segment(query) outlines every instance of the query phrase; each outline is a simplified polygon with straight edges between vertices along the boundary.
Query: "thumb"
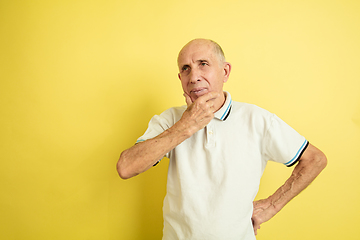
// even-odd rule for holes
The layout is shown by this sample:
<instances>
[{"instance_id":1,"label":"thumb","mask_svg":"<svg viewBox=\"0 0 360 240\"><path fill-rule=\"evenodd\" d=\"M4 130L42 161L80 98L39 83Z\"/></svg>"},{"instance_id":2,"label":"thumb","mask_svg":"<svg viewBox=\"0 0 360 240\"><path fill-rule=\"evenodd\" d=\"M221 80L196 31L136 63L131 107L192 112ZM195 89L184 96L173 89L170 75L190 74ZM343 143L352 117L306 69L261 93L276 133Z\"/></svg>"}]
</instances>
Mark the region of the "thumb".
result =
<instances>
[{"instance_id":1,"label":"thumb","mask_svg":"<svg viewBox=\"0 0 360 240\"><path fill-rule=\"evenodd\" d=\"M192 101L190 97L187 93L184 93L183 95L185 98L186 103L188 107L192 104Z\"/></svg>"}]
</instances>

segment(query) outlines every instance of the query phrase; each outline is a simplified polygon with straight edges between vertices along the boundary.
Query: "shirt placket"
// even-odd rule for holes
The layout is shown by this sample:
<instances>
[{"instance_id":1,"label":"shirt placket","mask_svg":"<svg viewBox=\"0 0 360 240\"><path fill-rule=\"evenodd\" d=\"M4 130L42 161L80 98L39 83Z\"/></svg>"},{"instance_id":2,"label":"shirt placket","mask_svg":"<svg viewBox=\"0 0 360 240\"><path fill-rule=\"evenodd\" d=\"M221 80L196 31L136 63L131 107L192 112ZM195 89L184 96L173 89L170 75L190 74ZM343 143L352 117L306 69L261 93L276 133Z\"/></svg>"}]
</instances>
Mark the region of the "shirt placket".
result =
<instances>
[{"instance_id":1,"label":"shirt placket","mask_svg":"<svg viewBox=\"0 0 360 240\"><path fill-rule=\"evenodd\" d=\"M214 147L215 145L215 133L214 128L212 123L210 122L206 127L206 135L207 139L206 146L209 147Z\"/></svg>"}]
</instances>

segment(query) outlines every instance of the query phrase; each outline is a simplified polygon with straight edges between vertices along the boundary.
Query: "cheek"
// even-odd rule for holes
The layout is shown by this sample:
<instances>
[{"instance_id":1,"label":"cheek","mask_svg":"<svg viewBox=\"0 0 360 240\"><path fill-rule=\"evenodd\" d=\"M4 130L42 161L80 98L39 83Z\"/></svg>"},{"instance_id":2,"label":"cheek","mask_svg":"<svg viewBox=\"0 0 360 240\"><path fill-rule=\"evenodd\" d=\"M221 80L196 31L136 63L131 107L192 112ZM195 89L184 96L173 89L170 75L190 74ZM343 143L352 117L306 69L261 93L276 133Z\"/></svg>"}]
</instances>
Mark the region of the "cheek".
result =
<instances>
[{"instance_id":1,"label":"cheek","mask_svg":"<svg viewBox=\"0 0 360 240\"><path fill-rule=\"evenodd\" d=\"M184 80L186 79L182 79L181 82L182 88L184 92L187 92L187 85L188 85L186 81Z\"/></svg>"},{"instance_id":2,"label":"cheek","mask_svg":"<svg viewBox=\"0 0 360 240\"><path fill-rule=\"evenodd\" d=\"M218 77L217 78L213 78L210 84L212 85L213 90L218 91L219 91L223 88L223 84L224 84L222 79Z\"/></svg>"}]
</instances>

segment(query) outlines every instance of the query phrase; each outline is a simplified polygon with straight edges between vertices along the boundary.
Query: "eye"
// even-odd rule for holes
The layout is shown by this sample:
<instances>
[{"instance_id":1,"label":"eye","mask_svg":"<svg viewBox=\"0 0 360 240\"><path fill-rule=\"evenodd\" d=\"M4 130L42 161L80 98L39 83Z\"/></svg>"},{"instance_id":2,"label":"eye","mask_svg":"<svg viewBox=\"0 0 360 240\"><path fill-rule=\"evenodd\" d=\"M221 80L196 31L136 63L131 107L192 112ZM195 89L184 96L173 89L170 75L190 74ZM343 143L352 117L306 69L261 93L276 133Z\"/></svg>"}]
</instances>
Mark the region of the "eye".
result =
<instances>
[{"instance_id":1,"label":"eye","mask_svg":"<svg viewBox=\"0 0 360 240\"><path fill-rule=\"evenodd\" d=\"M206 62L201 62L200 64L201 66L205 66L209 64Z\"/></svg>"},{"instance_id":2,"label":"eye","mask_svg":"<svg viewBox=\"0 0 360 240\"><path fill-rule=\"evenodd\" d=\"M182 72L185 71L187 71L189 68L190 67L186 65L182 67Z\"/></svg>"}]
</instances>

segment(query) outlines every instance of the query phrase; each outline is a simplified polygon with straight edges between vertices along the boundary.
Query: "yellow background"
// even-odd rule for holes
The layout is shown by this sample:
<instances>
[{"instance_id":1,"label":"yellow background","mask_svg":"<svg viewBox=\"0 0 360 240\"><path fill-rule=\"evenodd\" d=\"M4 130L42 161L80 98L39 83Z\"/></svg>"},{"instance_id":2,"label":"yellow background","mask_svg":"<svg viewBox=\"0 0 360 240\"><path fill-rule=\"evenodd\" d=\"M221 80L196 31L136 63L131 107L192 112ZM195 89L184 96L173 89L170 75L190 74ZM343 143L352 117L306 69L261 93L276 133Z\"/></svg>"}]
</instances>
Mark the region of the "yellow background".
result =
<instances>
[{"instance_id":1,"label":"yellow background","mask_svg":"<svg viewBox=\"0 0 360 240\"><path fill-rule=\"evenodd\" d=\"M359 179L360 137L360 2L354 0L256 1L139 1L124 1L108 0L96 1L74 0L37 1L1 0L0 5L0 201L0 239L122 239L127 240L160 239L162 234L162 202L165 192L168 159L149 171L130 180L121 180L116 173L115 165L121 151L131 146L144 131L150 118L170 107L184 104L180 83L177 77L176 56L181 47L191 39L199 37L210 38L220 43L233 67L229 81L225 86L235 100L252 103L277 114L311 142L325 152L329 162L327 168L312 185L289 204L272 220L263 224L258 236L258 240L305 239L359 239L360 209ZM292 169L270 162L263 177L258 198L266 197L285 181Z\"/></svg>"}]
</instances>

